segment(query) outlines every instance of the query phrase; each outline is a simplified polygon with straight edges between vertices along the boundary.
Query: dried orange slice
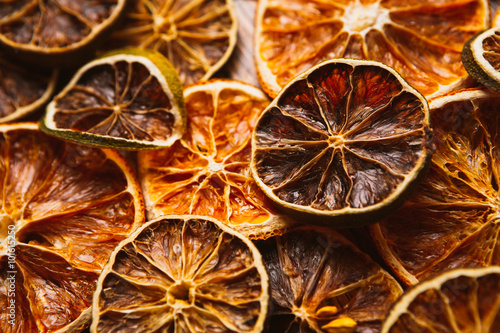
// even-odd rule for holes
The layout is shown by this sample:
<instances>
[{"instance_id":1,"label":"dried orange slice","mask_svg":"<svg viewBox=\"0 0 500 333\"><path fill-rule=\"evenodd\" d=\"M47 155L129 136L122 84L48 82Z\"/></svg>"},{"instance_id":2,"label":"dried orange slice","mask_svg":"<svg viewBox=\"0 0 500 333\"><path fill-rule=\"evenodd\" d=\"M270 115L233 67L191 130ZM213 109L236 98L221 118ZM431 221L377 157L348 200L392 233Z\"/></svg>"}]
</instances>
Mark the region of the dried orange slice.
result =
<instances>
[{"instance_id":1,"label":"dried orange slice","mask_svg":"<svg viewBox=\"0 0 500 333\"><path fill-rule=\"evenodd\" d=\"M334 227L350 227L373 222L400 206L425 173L432 151L430 136L429 111L425 98L405 82L396 71L378 62L349 59L339 59L325 62L301 74L285 87L266 109L259 119L254 131L252 141L252 172L258 184L268 196L286 210L315 223L323 221Z\"/></svg>"},{"instance_id":2,"label":"dried orange slice","mask_svg":"<svg viewBox=\"0 0 500 333\"><path fill-rule=\"evenodd\" d=\"M257 186L250 173L251 133L259 116L269 102L266 95L260 90L252 86L235 81L218 79L190 86L185 89L185 99L188 121L187 130L183 138L170 148L155 151L139 152L138 157L139 175L144 194L148 217L152 219L164 214L193 214L214 217L252 238L266 238L291 226L292 221L277 212L272 203Z\"/></svg>"},{"instance_id":3,"label":"dried orange slice","mask_svg":"<svg viewBox=\"0 0 500 333\"><path fill-rule=\"evenodd\" d=\"M140 187L130 167L115 151L97 149L71 144L46 135L35 124L0 125L0 167L2 207L0 221L0 306L3 310L0 316L1 332L78 332L89 324L92 296L98 276L115 246L144 221L144 208Z\"/></svg>"},{"instance_id":4,"label":"dried orange slice","mask_svg":"<svg viewBox=\"0 0 500 333\"><path fill-rule=\"evenodd\" d=\"M233 0L176 0L172 1L162 0L133 0L129 9L126 11L123 24L112 35L107 47L118 47L133 46L157 50L169 59L178 72L182 83L186 85L210 78L228 59L235 47L237 34L237 24Z\"/></svg>"},{"instance_id":5,"label":"dried orange slice","mask_svg":"<svg viewBox=\"0 0 500 333\"><path fill-rule=\"evenodd\" d=\"M407 333L426 332L475 332L492 333L500 331L500 267L494 267L459 269L448 271L422 282L408 290L404 294L393 306L382 328L381 333L394 333L403 332Z\"/></svg>"},{"instance_id":6,"label":"dried orange slice","mask_svg":"<svg viewBox=\"0 0 500 333\"><path fill-rule=\"evenodd\" d=\"M95 146L119 149L156 149L170 145L181 137L185 129L185 111L181 84L175 71L167 59L157 52L132 48L115 51L90 62L78 70L66 87L57 95L47 107L46 114L42 121L41 129L50 134L72 142Z\"/></svg>"},{"instance_id":7,"label":"dried orange slice","mask_svg":"<svg viewBox=\"0 0 500 333\"><path fill-rule=\"evenodd\" d=\"M366 254L361 252L349 241L332 229L308 226L298 228L283 235L272 238L258 244L268 273L272 302L269 324L269 332L280 332L284 333L299 332L378 332L389 308L402 292L400 285L385 271Z\"/></svg>"},{"instance_id":8,"label":"dried orange slice","mask_svg":"<svg viewBox=\"0 0 500 333\"><path fill-rule=\"evenodd\" d=\"M153 220L139 229L117 247L99 278L93 302L93 320L90 332L238 332L262 332L268 306L268 279L260 254L254 244L241 234L213 219L193 215L189 216L172 215Z\"/></svg>"},{"instance_id":9,"label":"dried orange slice","mask_svg":"<svg viewBox=\"0 0 500 333\"><path fill-rule=\"evenodd\" d=\"M0 45L14 55L17 59L21 58L35 63L53 66L72 66L89 54L97 47L99 42L107 35L114 26L125 8L126 0L98 0L94 1L56 0L24 0L22 1L2 1L2 7L0 11Z\"/></svg>"},{"instance_id":10,"label":"dried orange slice","mask_svg":"<svg viewBox=\"0 0 500 333\"><path fill-rule=\"evenodd\" d=\"M495 91L500 92L500 27L496 27L487 30L471 38L465 45L462 52L462 58L463 64L468 73L476 80L485 86Z\"/></svg>"},{"instance_id":11,"label":"dried orange slice","mask_svg":"<svg viewBox=\"0 0 500 333\"><path fill-rule=\"evenodd\" d=\"M424 278L452 268L496 265L500 265L500 243L497 237L500 231L499 206L499 176L500 161L497 149L500 144L500 114L494 112L500 103L500 95L487 90L469 89L449 94L435 99L430 102L435 141L437 147L428 173L413 195L402 208L378 224L370 226L373 238L382 257L400 279L406 284L411 285L416 283Z\"/></svg>"},{"instance_id":12,"label":"dried orange slice","mask_svg":"<svg viewBox=\"0 0 500 333\"><path fill-rule=\"evenodd\" d=\"M38 110L48 102L54 91L58 75L58 71L54 70L50 73L30 71L5 60L0 57L0 123L8 122L19 119L29 114Z\"/></svg>"},{"instance_id":13,"label":"dried orange slice","mask_svg":"<svg viewBox=\"0 0 500 333\"><path fill-rule=\"evenodd\" d=\"M255 61L260 83L265 91L273 97L293 78L301 72L325 60L342 57L374 60L382 62L394 68L413 86L426 96L434 96L454 89L463 84L468 75L460 62L460 56L464 43L475 34L489 27L490 19L489 0L444 0L440 1L426 0L398 1L364 0L323 1L319 0L260 0L257 7L254 50Z\"/></svg>"}]
</instances>

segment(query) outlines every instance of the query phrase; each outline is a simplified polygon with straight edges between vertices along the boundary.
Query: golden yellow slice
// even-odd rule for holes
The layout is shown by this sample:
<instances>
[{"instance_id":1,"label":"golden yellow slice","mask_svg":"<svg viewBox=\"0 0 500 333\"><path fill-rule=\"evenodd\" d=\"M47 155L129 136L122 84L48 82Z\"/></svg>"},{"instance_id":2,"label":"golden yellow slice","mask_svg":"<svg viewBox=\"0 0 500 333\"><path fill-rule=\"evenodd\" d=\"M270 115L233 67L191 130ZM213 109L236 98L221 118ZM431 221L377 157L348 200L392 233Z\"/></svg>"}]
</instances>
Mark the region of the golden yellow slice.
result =
<instances>
[{"instance_id":1,"label":"golden yellow slice","mask_svg":"<svg viewBox=\"0 0 500 333\"><path fill-rule=\"evenodd\" d=\"M0 199L2 203L0 213L0 309L0 332L79 332L89 324L92 298L98 276L116 245L144 222L144 205L139 185L132 170L122 157L115 151L97 149L68 143L49 136L38 130L37 124L0 125Z\"/></svg>"},{"instance_id":2,"label":"golden yellow slice","mask_svg":"<svg viewBox=\"0 0 500 333\"><path fill-rule=\"evenodd\" d=\"M185 130L186 118L181 84L175 71L167 59L157 52L132 48L115 51L88 63L78 70L66 87L58 94L46 108L46 112L41 124L41 129L50 134L66 140L87 145L119 149L156 149L171 145L181 137Z\"/></svg>"},{"instance_id":3,"label":"golden yellow slice","mask_svg":"<svg viewBox=\"0 0 500 333\"><path fill-rule=\"evenodd\" d=\"M255 245L245 237L216 220L193 215L185 216L170 215L151 221L139 229L117 247L99 278L93 302L93 321L91 327L91 333L102 332L200 332L259 332L263 330L268 307L268 278L259 253Z\"/></svg>"}]
</instances>

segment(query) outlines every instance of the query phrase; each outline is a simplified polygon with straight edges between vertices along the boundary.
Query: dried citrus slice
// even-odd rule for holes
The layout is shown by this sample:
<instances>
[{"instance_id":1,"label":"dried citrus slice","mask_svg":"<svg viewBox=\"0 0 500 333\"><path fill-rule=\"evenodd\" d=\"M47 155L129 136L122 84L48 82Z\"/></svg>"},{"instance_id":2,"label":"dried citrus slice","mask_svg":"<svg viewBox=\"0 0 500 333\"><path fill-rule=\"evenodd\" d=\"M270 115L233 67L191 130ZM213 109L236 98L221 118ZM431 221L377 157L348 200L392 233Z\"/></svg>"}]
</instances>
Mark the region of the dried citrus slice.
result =
<instances>
[{"instance_id":1,"label":"dried citrus slice","mask_svg":"<svg viewBox=\"0 0 500 333\"><path fill-rule=\"evenodd\" d=\"M0 57L0 123L3 123L19 119L39 109L48 102L54 91L58 75L58 71L54 70L50 73L30 71L5 60Z\"/></svg>"},{"instance_id":2,"label":"dried citrus slice","mask_svg":"<svg viewBox=\"0 0 500 333\"><path fill-rule=\"evenodd\" d=\"M424 97L404 81L396 71L378 62L349 59L338 59L325 62L301 74L282 90L260 117L254 131L252 141L252 172L258 184L268 196L282 207L316 223L323 220L337 227L347 227L374 222L403 203L414 186L424 174L431 155L431 147L428 106Z\"/></svg>"},{"instance_id":3,"label":"dried citrus slice","mask_svg":"<svg viewBox=\"0 0 500 333\"><path fill-rule=\"evenodd\" d=\"M154 149L169 146L181 137L185 129L185 111L181 85L175 71L166 58L154 51L130 48L112 52L87 64L78 70L66 87L47 106L46 114L43 119L41 129L50 134L74 142L88 145L120 149Z\"/></svg>"},{"instance_id":4,"label":"dried citrus slice","mask_svg":"<svg viewBox=\"0 0 500 333\"><path fill-rule=\"evenodd\" d=\"M373 237L382 257L402 281L409 285L416 283L425 277L437 274L444 270L461 267L500 265L500 243L497 237L500 231L499 206L499 176L500 161L497 148L500 144L500 114L494 112L500 103L500 95L487 90L469 89L449 94L435 99L430 102L436 148L429 171L421 184L403 207L380 223L370 227Z\"/></svg>"},{"instance_id":5,"label":"dried citrus slice","mask_svg":"<svg viewBox=\"0 0 500 333\"><path fill-rule=\"evenodd\" d=\"M0 125L0 175L1 179L0 256L0 331L5 332L78 332L89 323L92 296L98 276L115 246L144 221L144 208L140 187L130 167L115 151L97 149L71 144L46 135L34 124Z\"/></svg>"},{"instance_id":6,"label":"dried citrus slice","mask_svg":"<svg viewBox=\"0 0 500 333\"><path fill-rule=\"evenodd\" d=\"M500 92L500 27L496 27L487 30L471 38L465 45L462 52L462 59L464 67L473 78L485 86L495 91Z\"/></svg>"},{"instance_id":7,"label":"dried citrus slice","mask_svg":"<svg viewBox=\"0 0 500 333\"><path fill-rule=\"evenodd\" d=\"M218 221L207 217L170 215L151 221L139 229L117 247L99 278L93 302L93 318L91 332L230 332L262 332L268 306L268 278L259 252L253 243L245 237Z\"/></svg>"},{"instance_id":8,"label":"dried citrus slice","mask_svg":"<svg viewBox=\"0 0 500 333\"><path fill-rule=\"evenodd\" d=\"M185 89L185 99L188 121L187 130L183 138L170 148L155 151L139 152L138 157L139 175L144 194L147 213L150 219L166 214L194 214L214 217L252 238L264 238L288 228L291 224L291 220L278 213L271 202L259 188L251 176L250 167L251 134L257 119L269 102L267 96L260 90L252 86L235 81L218 79L190 86Z\"/></svg>"},{"instance_id":9,"label":"dried citrus slice","mask_svg":"<svg viewBox=\"0 0 500 333\"><path fill-rule=\"evenodd\" d=\"M359 250L349 241L332 229L316 227L300 227L283 235L272 238L258 244L268 273L272 302L269 325L269 331L286 333L297 332L375 332L379 331L388 309L403 291L394 279L367 255Z\"/></svg>"},{"instance_id":10,"label":"dried citrus slice","mask_svg":"<svg viewBox=\"0 0 500 333\"><path fill-rule=\"evenodd\" d=\"M406 291L400 299L396 302L388 315L381 331L383 333L394 333L403 332L407 333L426 332L475 332L492 333L500 331L500 267L494 265L493 267L460 269L450 270L422 282Z\"/></svg>"},{"instance_id":11,"label":"dried citrus slice","mask_svg":"<svg viewBox=\"0 0 500 333\"><path fill-rule=\"evenodd\" d=\"M409 1L389 0L352 0L334 1L312 0L260 0L257 7L254 50L255 60L260 83L266 92L273 97L295 76L321 62L333 58L354 58L380 61L394 68L413 86L426 96L434 96L454 89L463 84L468 75L460 62L460 56L464 43L475 34L489 27L490 19L489 0L440 0L413 0Z\"/></svg>"},{"instance_id":12,"label":"dried citrus slice","mask_svg":"<svg viewBox=\"0 0 500 333\"><path fill-rule=\"evenodd\" d=\"M123 24L111 36L108 47L115 47L134 46L157 50L169 59L178 72L182 83L186 85L209 78L227 61L235 46L237 34L237 24L234 7L233 0L155 0L133 0L130 7L126 12Z\"/></svg>"},{"instance_id":13,"label":"dried citrus slice","mask_svg":"<svg viewBox=\"0 0 500 333\"><path fill-rule=\"evenodd\" d=\"M17 57L33 62L52 66L73 65L83 58L86 53L91 53L116 23L123 11L127 0L105 0L87 1L65 0L25 0L21 1L3 1L0 10L0 45Z\"/></svg>"}]
</instances>

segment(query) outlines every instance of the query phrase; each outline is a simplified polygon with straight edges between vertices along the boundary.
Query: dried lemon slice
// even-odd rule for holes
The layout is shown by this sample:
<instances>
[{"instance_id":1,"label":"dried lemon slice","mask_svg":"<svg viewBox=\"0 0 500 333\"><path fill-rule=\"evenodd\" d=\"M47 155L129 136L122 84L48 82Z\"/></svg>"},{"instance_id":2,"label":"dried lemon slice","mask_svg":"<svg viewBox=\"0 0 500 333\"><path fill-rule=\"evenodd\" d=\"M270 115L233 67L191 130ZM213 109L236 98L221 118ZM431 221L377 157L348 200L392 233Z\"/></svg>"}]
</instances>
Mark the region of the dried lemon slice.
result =
<instances>
[{"instance_id":1,"label":"dried lemon slice","mask_svg":"<svg viewBox=\"0 0 500 333\"><path fill-rule=\"evenodd\" d=\"M93 321L91 327L91 333L102 332L262 332L268 305L268 278L259 253L255 245L245 237L218 221L207 217L170 215L148 222L117 247L99 278L93 302Z\"/></svg>"},{"instance_id":2,"label":"dried lemon slice","mask_svg":"<svg viewBox=\"0 0 500 333\"><path fill-rule=\"evenodd\" d=\"M428 106L424 97L404 81L396 71L378 62L349 59L338 59L325 62L301 74L285 87L267 108L259 119L253 134L251 169L258 184L268 196L286 210L313 223L326 222L335 227L350 227L362 224L372 223L401 205L425 173L432 151Z\"/></svg>"},{"instance_id":3,"label":"dried lemon slice","mask_svg":"<svg viewBox=\"0 0 500 333\"><path fill-rule=\"evenodd\" d=\"M269 102L268 98L260 89L237 81L215 79L210 81L189 86L185 90L185 99L188 121L186 133L181 140L169 148L155 151L139 152L138 157L139 175L144 194L148 218L155 218L164 214L194 214L214 217L253 239L258 238L265 238L282 232L294 222L277 211L273 204L259 188L252 177L250 171L251 134L258 118Z\"/></svg>"},{"instance_id":4,"label":"dried lemon slice","mask_svg":"<svg viewBox=\"0 0 500 333\"><path fill-rule=\"evenodd\" d=\"M272 298L272 311L269 316L269 332L291 333L296 332L329 332L333 333L378 332L389 308L403 291L397 281L393 278L368 256L333 229L307 226L295 229L283 235L272 238L258 244L269 276L269 281Z\"/></svg>"},{"instance_id":5,"label":"dried lemon slice","mask_svg":"<svg viewBox=\"0 0 500 333\"><path fill-rule=\"evenodd\" d=\"M119 149L156 149L171 145L183 135L185 128L185 111L181 84L175 71L166 58L154 51L131 48L112 52L87 64L78 70L66 87L59 93L47 107L45 116L42 120L41 129L50 134L72 142L95 146Z\"/></svg>"},{"instance_id":6,"label":"dried lemon slice","mask_svg":"<svg viewBox=\"0 0 500 333\"><path fill-rule=\"evenodd\" d=\"M3 310L0 316L0 331L5 332L80 332L84 327L89 325L92 296L98 276L116 245L144 222L144 206L139 185L131 168L117 152L110 150L102 150L68 143L47 135L38 130L37 124L0 125L0 178L2 207L0 213L0 306Z\"/></svg>"},{"instance_id":7,"label":"dried lemon slice","mask_svg":"<svg viewBox=\"0 0 500 333\"><path fill-rule=\"evenodd\" d=\"M0 10L0 44L17 59L21 58L30 62L52 66L72 66L83 59L95 49L103 38L107 35L117 22L123 12L127 0L63 1L57 0L25 0L21 1L3 1Z\"/></svg>"},{"instance_id":8,"label":"dried lemon slice","mask_svg":"<svg viewBox=\"0 0 500 333\"><path fill-rule=\"evenodd\" d=\"M407 290L393 306L384 323L381 333L392 333L403 332L407 333L426 332L475 332L492 333L500 331L500 266L481 268L465 268L446 271L434 277L424 281Z\"/></svg>"},{"instance_id":9,"label":"dried lemon slice","mask_svg":"<svg viewBox=\"0 0 500 333\"><path fill-rule=\"evenodd\" d=\"M500 113L494 112L500 103L500 96L487 89L470 89L448 94L430 101L431 117L433 123L436 148L429 171L413 195L402 208L379 223L370 227L373 238L382 257L400 279L407 285L414 284L426 277L454 268L496 265L500 265L500 243L498 237L500 231L499 208L499 175L500 161L497 150L500 145Z\"/></svg>"},{"instance_id":10,"label":"dried lemon slice","mask_svg":"<svg viewBox=\"0 0 500 333\"><path fill-rule=\"evenodd\" d=\"M410 1L390 0L354 0L334 1L312 0L260 0L257 7L254 49L254 54L259 80L264 90L273 98L292 79L300 73L326 60L339 57L375 60L382 62L394 68L413 86L426 96L435 96L455 89L464 84L468 76L460 61L460 53L465 42L475 34L489 27L490 20L489 0L468 0L464 1L448 0L414 0Z\"/></svg>"},{"instance_id":11,"label":"dried lemon slice","mask_svg":"<svg viewBox=\"0 0 500 333\"><path fill-rule=\"evenodd\" d=\"M175 0L171 1L163 0L152 1L148 0L133 0L124 15L123 24L112 35L106 46L115 48L117 47L132 46L156 50L169 59L179 74L182 83L186 85L210 78L228 59L236 45L237 29L237 23L233 0Z\"/></svg>"}]
</instances>

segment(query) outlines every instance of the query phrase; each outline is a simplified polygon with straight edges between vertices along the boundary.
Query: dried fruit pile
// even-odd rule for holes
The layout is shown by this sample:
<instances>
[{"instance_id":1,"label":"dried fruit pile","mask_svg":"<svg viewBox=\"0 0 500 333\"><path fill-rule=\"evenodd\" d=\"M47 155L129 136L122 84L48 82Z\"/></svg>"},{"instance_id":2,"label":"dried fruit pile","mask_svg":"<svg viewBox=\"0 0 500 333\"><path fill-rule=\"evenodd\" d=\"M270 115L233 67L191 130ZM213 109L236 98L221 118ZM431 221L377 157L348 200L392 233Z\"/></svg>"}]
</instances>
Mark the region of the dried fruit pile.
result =
<instances>
[{"instance_id":1,"label":"dried fruit pile","mask_svg":"<svg viewBox=\"0 0 500 333\"><path fill-rule=\"evenodd\" d=\"M46 333L51 332L336 332L499 332L500 326L500 17L498 0L123 0L6 0L0 4L0 332Z\"/></svg>"}]
</instances>

